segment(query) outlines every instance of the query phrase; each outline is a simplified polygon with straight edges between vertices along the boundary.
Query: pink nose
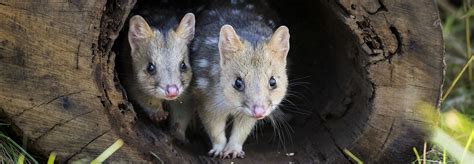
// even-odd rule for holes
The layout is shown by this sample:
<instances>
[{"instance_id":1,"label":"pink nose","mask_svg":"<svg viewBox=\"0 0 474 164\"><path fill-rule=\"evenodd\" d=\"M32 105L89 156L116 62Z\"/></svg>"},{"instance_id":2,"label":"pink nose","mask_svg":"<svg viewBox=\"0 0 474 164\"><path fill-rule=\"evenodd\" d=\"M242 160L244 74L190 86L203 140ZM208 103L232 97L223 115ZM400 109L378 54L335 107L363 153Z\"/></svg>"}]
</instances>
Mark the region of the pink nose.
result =
<instances>
[{"instance_id":1,"label":"pink nose","mask_svg":"<svg viewBox=\"0 0 474 164\"><path fill-rule=\"evenodd\" d=\"M254 105L253 108L253 113L254 117L259 119L263 118L266 111L264 107L262 106Z\"/></svg>"},{"instance_id":2,"label":"pink nose","mask_svg":"<svg viewBox=\"0 0 474 164\"><path fill-rule=\"evenodd\" d=\"M178 96L179 92L179 90L176 85L167 85L166 90L166 97L174 98L174 97Z\"/></svg>"}]
</instances>

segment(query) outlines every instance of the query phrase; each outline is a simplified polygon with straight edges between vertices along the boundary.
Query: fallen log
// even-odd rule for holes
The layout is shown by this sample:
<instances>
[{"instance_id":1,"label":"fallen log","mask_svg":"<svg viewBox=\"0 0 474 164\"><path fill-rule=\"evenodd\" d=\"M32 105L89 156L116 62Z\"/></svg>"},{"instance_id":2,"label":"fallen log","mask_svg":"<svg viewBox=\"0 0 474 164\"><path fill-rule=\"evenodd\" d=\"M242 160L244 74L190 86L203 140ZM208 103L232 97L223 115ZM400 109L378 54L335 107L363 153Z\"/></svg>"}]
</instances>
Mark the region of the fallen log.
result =
<instances>
[{"instance_id":1,"label":"fallen log","mask_svg":"<svg viewBox=\"0 0 474 164\"><path fill-rule=\"evenodd\" d=\"M286 104L285 111L292 116L289 122L294 131L283 149L273 143L251 137L246 145L247 157L238 161L250 163L269 162L332 163L349 163L350 159L341 151L346 148L364 161L376 163L380 161L392 163L408 162L415 159L410 148L421 146L426 133L422 127L430 124L430 120L424 120L415 105L421 101L438 107L444 73L443 43L437 6L433 0L406 1L354 0L296 2L278 0L271 2L291 31L290 78L305 84L289 89L300 96L288 97L296 105ZM5 0L0 3L0 86L0 115L12 122L14 132L27 140L28 149L39 155L46 156L53 151L57 153L57 160L63 162L94 158L120 137L126 144L107 160L111 162L155 162L162 160L168 163L178 163L196 161L207 162L220 161L204 156L208 146L205 141L198 140L187 146L176 145L165 130L137 114L128 101L117 74L116 53L111 49L134 5L136 0L44 1L23 1ZM158 156L159 160L151 152Z\"/></svg>"}]
</instances>

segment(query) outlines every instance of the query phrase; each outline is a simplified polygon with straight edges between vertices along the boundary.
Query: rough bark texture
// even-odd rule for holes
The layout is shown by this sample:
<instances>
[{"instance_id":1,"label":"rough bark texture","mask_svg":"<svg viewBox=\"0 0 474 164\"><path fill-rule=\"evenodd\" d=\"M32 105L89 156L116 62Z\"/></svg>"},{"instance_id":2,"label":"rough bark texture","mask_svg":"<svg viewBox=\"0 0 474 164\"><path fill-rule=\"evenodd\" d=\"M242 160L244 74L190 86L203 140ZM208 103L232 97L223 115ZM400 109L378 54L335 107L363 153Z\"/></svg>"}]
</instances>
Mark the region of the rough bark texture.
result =
<instances>
[{"instance_id":1,"label":"rough bark texture","mask_svg":"<svg viewBox=\"0 0 474 164\"><path fill-rule=\"evenodd\" d=\"M433 0L404 1L354 0L293 2L279 0L273 2L292 31L292 51L290 55L296 65L291 66L294 75L309 76L310 91L303 93L307 100L297 105L309 113L291 122L294 129L293 142L286 150L275 149L272 143L263 143L250 139L245 148L248 156L240 162L255 163L263 161L285 163L289 161L308 162L348 163L349 159L344 156L342 149L346 148L366 162L406 162L414 159L410 147L420 146L425 135L422 126L429 124L414 107L418 102L423 101L438 106L444 70L442 36L437 8ZM44 1L1 0L0 8L0 114L11 121L17 134L27 139L29 148L44 157L53 151L57 153L59 161L72 161L85 158L94 158L120 137L127 143L110 158L110 162L136 162L157 161L150 152L155 154L168 163L181 163L185 161L215 162L220 160L204 157L208 145L198 144L191 148L179 147L172 143L166 133L145 119L138 119L121 86L115 70L115 55L111 48L136 0ZM295 156L286 156L285 152L294 152Z\"/></svg>"}]
</instances>

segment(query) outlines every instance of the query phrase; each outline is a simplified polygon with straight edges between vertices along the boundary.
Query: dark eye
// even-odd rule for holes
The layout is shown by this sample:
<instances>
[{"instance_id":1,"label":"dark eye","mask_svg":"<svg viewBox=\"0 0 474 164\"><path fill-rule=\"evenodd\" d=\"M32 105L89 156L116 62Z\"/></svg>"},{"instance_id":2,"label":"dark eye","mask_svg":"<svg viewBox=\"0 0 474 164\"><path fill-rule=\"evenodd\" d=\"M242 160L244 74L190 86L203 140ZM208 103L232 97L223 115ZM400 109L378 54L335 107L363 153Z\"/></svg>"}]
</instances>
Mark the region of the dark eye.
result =
<instances>
[{"instance_id":1,"label":"dark eye","mask_svg":"<svg viewBox=\"0 0 474 164\"><path fill-rule=\"evenodd\" d=\"M157 74L156 73L156 68L154 64L150 63L149 63L146 70L147 70L147 72L151 75Z\"/></svg>"},{"instance_id":2,"label":"dark eye","mask_svg":"<svg viewBox=\"0 0 474 164\"><path fill-rule=\"evenodd\" d=\"M184 62L183 60L180 65L180 71L183 72L187 69L187 67L185 63Z\"/></svg>"},{"instance_id":3,"label":"dark eye","mask_svg":"<svg viewBox=\"0 0 474 164\"><path fill-rule=\"evenodd\" d=\"M244 83L240 77L238 77L235 81L233 86L234 86L235 89L241 92L243 91L245 87Z\"/></svg>"},{"instance_id":4,"label":"dark eye","mask_svg":"<svg viewBox=\"0 0 474 164\"><path fill-rule=\"evenodd\" d=\"M272 76L269 81L269 84L272 89L275 89L277 87L277 83L273 76Z\"/></svg>"}]
</instances>

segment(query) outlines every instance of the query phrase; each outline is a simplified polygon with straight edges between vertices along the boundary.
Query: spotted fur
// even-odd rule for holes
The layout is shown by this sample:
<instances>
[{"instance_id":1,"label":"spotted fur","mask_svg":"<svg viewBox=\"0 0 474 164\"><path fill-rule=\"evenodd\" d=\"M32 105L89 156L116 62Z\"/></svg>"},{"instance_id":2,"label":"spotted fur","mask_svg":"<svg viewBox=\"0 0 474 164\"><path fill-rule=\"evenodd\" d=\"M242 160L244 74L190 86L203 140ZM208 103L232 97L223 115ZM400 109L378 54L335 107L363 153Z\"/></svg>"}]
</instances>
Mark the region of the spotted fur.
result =
<instances>
[{"instance_id":1,"label":"spotted fur","mask_svg":"<svg viewBox=\"0 0 474 164\"><path fill-rule=\"evenodd\" d=\"M185 103L185 111L196 110L212 142L212 148L208 153L213 156L230 157L244 157L242 147L244 142L256 123L260 118L256 118L255 106L260 105L265 109L264 117L270 115L278 106L286 95L288 80L286 69L286 57L289 50L289 33L288 28L283 26L276 29L273 23L278 22L274 14L266 4L249 1L244 4L237 0L233 0L227 3L221 2L204 10L196 25L197 30L191 58L194 73L191 88L193 101L199 104ZM227 118L232 118L233 124L230 139L226 139L225 130ZM233 85L237 78L242 78L246 88L240 91ZM272 77L277 81L277 88L269 87L269 81ZM207 67L202 67L204 60ZM186 125L181 123L184 129Z\"/></svg>"}]
</instances>

